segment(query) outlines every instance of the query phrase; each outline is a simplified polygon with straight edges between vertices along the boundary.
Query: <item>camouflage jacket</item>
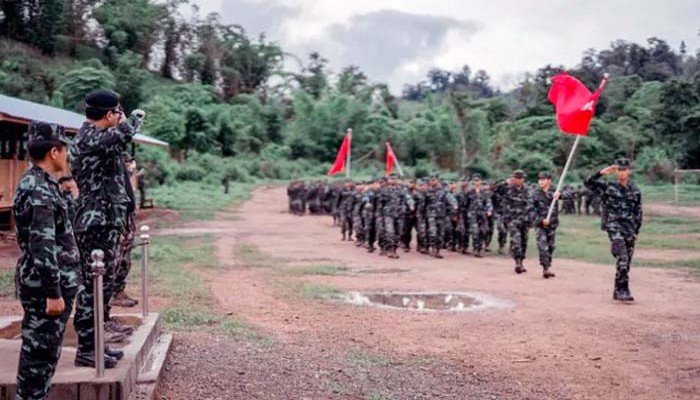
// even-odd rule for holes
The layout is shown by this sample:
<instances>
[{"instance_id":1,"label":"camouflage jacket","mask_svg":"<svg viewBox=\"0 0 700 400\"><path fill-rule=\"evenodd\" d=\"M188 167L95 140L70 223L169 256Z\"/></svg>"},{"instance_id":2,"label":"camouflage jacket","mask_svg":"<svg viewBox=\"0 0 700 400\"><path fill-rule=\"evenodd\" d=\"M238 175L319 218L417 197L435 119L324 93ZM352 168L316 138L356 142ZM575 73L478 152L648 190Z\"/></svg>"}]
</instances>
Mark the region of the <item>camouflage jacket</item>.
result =
<instances>
[{"instance_id":1,"label":"camouflage jacket","mask_svg":"<svg viewBox=\"0 0 700 400\"><path fill-rule=\"evenodd\" d=\"M529 225L531 224L529 209L529 189L525 186L518 188L514 185L509 185L504 181L497 186L498 190L503 193L502 202L502 213L506 222L506 223L515 222L520 224Z\"/></svg>"},{"instance_id":2,"label":"camouflage jacket","mask_svg":"<svg viewBox=\"0 0 700 400\"><path fill-rule=\"evenodd\" d=\"M470 216L475 215L484 215L484 216L488 213L493 212L493 207L489 193L482 189L477 192L474 188L467 193L468 209L468 213Z\"/></svg>"},{"instance_id":3,"label":"camouflage jacket","mask_svg":"<svg viewBox=\"0 0 700 400\"><path fill-rule=\"evenodd\" d=\"M503 207L505 203L505 198L508 187L504 180L498 180L491 189L492 193L491 197L494 213L502 216L503 212Z\"/></svg>"},{"instance_id":4,"label":"camouflage jacket","mask_svg":"<svg viewBox=\"0 0 700 400\"><path fill-rule=\"evenodd\" d=\"M382 190L380 198L381 198L383 215L388 217L397 218L405 216L408 211L415 208L413 199L409 192L399 187L395 187L387 186Z\"/></svg>"},{"instance_id":5,"label":"camouflage jacket","mask_svg":"<svg viewBox=\"0 0 700 400\"><path fill-rule=\"evenodd\" d=\"M116 127L108 128L99 128L89 122L84 122L73 142L70 144L71 168L80 192L77 202L77 207L75 225L75 232L84 232L94 227L116 227L122 229L126 226L127 214L130 201L126 186L126 167L122 158L122 154L132 140L139 123L137 119L131 117Z\"/></svg>"},{"instance_id":6,"label":"camouflage jacket","mask_svg":"<svg viewBox=\"0 0 700 400\"><path fill-rule=\"evenodd\" d=\"M416 190L413 194L414 201L416 214L417 218L425 218L427 214L427 192L422 190Z\"/></svg>"},{"instance_id":7,"label":"camouflage jacket","mask_svg":"<svg viewBox=\"0 0 700 400\"><path fill-rule=\"evenodd\" d=\"M33 165L22 176L13 200L13 212L15 217L17 241L22 254L17 264L16 278L17 290L20 295L41 296L52 298L61 297L62 290L76 288L81 284L81 273L80 256L76 243L69 214L69 208L61 193L56 180L42 169Z\"/></svg>"},{"instance_id":8,"label":"camouflage jacket","mask_svg":"<svg viewBox=\"0 0 700 400\"><path fill-rule=\"evenodd\" d=\"M428 190L426 197L427 197L426 212L428 218L443 218L448 216L448 211L450 216L458 211L458 206L457 201L454 195L444 188L439 187Z\"/></svg>"},{"instance_id":9,"label":"camouflage jacket","mask_svg":"<svg viewBox=\"0 0 700 400\"><path fill-rule=\"evenodd\" d=\"M343 189L339 198L339 206L340 210L344 212L348 215L351 215L354 206L355 196L355 189L344 188L346 189Z\"/></svg>"},{"instance_id":10,"label":"camouflage jacket","mask_svg":"<svg viewBox=\"0 0 700 400\"><path fill-rule=\"evenodd\" d=\"M585 185L595 194L599 195L604 205L601 222L601 229L608 232L617 232L632 236L637 235L641 229L643 216L641 191L634 183L630 182L626 188L615 181L603 182L599 180L602 176L599 172L585 179Z\"/></svg>"},{"instance_id":11,"label":"camouflage jacket","mask_svg":"<svg viewBox=\"0 0 700 400\"><path fill-rule=\"evenodd\" d=\"M69 219L70 222L71 220L71 224L75 224L74 223L76 212L76 204L75 199L70 191L65 191L61 190L61 195L64 200L66 203L68 211Z\"/></svg>"},{"instance_id":12,"label":"camouflage jacket","mask_svg":"<svg viewBox=\"0 0 700 400\"><path fill-rule=\"evenodd\" d=\"M554 195L555 191L554 187L550 187L548 191L546 192L539 188L531 192L529 204L530 219L536 227L543 227L542 222L546 217ZM555 205L550 220L549 228L555 229L559 226L558 213L558 205Z\"/></svg>"}]
</instances>

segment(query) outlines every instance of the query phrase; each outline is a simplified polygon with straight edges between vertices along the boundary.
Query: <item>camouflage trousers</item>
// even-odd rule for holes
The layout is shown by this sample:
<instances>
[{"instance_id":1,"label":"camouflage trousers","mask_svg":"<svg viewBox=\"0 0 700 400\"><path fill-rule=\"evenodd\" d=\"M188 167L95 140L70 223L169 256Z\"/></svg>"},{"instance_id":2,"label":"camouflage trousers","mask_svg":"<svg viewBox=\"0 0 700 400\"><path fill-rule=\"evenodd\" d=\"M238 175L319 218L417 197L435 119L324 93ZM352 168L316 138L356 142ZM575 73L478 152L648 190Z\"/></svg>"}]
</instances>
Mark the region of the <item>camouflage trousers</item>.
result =
<instances>
[{"instance_id":1,"label":"camouflage trousers","mask_svg":"<svg viewBox=\"0 0 700 400\"><path fill-rule=\"evenodd\" d=\"M545 269L550 269L552 262L552 257L556 247L555 242L556 229L537 227L536 230L536 239L539 256L540 265Z\"/></svg>"},{"instance_id":2,"label":"camouflage trousers","mask_svg":"<svg viewBox=\"0 0 700 400\"><path fill-rule=\"evenodd\" d=\"M491 217L487 216L485 227L484 238L483 242L484 244L485 249L490 249L493 237L495 225L495 219L493 215Z\"/></svg>"},{"instance_id":3,"label":"camouflage trousers","mask_svg":"<svg viewBox=\"0 0 700 400\"><path fill-rule=\"evenodd\" d=\"M344 238L347 236L348 240L352 237L353 231L353 220L351 215L344 210L340 210L340 220L341 232Z\"/></svg>"},{"instance_id":4,"label":"camouflage trousers","mask_svg":"<svg viewBox=\"0 0 700 400\"><path fill-rule=\"evenodd\" d=\"M81 255L84 289L78 293L75 317L75 326L78 337L78 353L94 353L94 335L93 280L91 274L91 252L96 249L101 249L104 253L105 274L103 278L104 288L105 320L109 319L109 303L114 292L114 277L115 265L121 233L116 227L101 227L76 234L76 239Z\"/></svg>"},{"instance_id":5,"label":"camouflage trousers","mask_svg":"<svg viewBox=\"0 0 700 400\"><path fill-rule=\"evenodd\" d=\"M403 248L410 249L412 238L412 233L417 224L417 219L415 215L407 215L404 219L404 224L401 236L401 243Z\"/></svg>"},{"instance_id":6,"label":"camouflage trousers","mask_svg":"<svg viewBox=\"0 0 700 400\"><path fill-rule=\"evenodd\" d=\"M498 238L497 236L499 247L504 247L507 241L507 236L508 232L506 223L504 218L502 214L494 215L495 222L495 226L498 233Z\"/></svg>"},{"instance_id":7,"label":"camouflage trousers","mask_svg":"<svg viewBox=\"0 0 700 400\"><path fill-rule=\"evenodd\" d=\"M447 221L446 217L428 217L427 221L428 233L429 246L433 248L441 249L443 245L444 241L445 233L445 228Z\"/></svg>"},{"instance_id":8,"label":"camouflage trousers","mask_svg":"<svg viewBox=\"0 0 700 400\"><path fill-rule=\"evenodd\" d=\"M619 232L608 232L609 237L611 244L611 250L612 254L616 259L616 273L615 280L616 284L626 284L629 280L629 273L634 253L636 238L632 235Z\"/></svg>"},{"instance_id":9,"label":"camouflage trousers","mask_svg":"<svg viewBox=\"0 0 700 400\"><path fill-rule=\"evenodd\" d=\"M385 230L384 232L385 236L384 249L387 250L392 251L397 249L401 233L403 232L404 222L403 218L399 217L391 216L384 216L383 221L384 219Z\"/></svg>"},{"instance_id":10,"label":"camouflage trousers","mask_svg":"<svg viewBox=\"0 0 700 400\"><path fill-rule=\"evenodd\" d=\"M384 217L380 215L375 214L374 224L375 226L376 234L378 245L380 249L384 249L386 245L386 239L385 228Z\"/></svg>"},{"instance_id":11,"label":"camouflage trousers","mask_svg":"<svg viewBox=\"0 0 700 400\"><path fill-rule=\"evenodd\" d=\"M308 204L308 208L310 213L316 215L317 215L323 212L322 211L321 203L320 199L312 199Z\"/></svg>"},{"instance_id":12,"label":"camouflage trousers","mask_svg":"<svg viewBox=\"0 0 700 400\"><path fill-rule=\"evenodd\" d=\"M369 212L363 212L362 218L364 231L364 237L368 247L373 248L376 240L376 229L374 223L374 218L373 213Z\"/></svg>"},{"instance_id":13,"label":"camouflage trousers","mask_svg":"<svg viewBox=\"0 0 700 400\"><path fill-rule=\"evenodd\" d=\"M294 199L290 202L291 208L291 212L298 215L303 215L305 212L305 205L303 201L299 199Z\"/></svg>"},{"instance_id":14,"label":"camouflage trousers","mask_svg":"<svg viewBox=\"0 0 700 400\"><path fill-rule=\"evenodd\" d=\"M417 249L422 250L427 249L429 245L428 235L427 220L425 217L419 215L416 219L416 231Z\"/></svg>"},{"instance_id":15,"label":"camouflage trousers","mask_svg":"<svg viewBox=\"0 0 700 400\"><path fill-rule=\"evenodd\" d=\"M457 224L458 220L454 218L445 218L445 231L443 245L444 247L448 247L454 250L458 244L459 238L457 232Z\"/></svg>"},{"instance_id":16,"label":"camouflage trousers","mask_svg":"<svg viewBox=\"0 0 700 400\"><path fill-rule=\"evenodd\" d=\"M470 213L469 218L469 230L472 240L472 246L474 251L479 252L482 250L483 244L485 238L486 224L487 223L485 214L475 213Z\"/></svg>"},{"instance_id":17,"label":"camouflage trousers","mask_svg":"<svg viewBox=\"0 0 700 400\"><path fill-rule=\"evenodd\" d=\"M76 289L64 290L63 295L65 306L64 312L60 316L54 317L46 315L46 298L33 296L21 295L20 299L24 312L21 331L22 343L20 351L17 380L16 400L38 400L47 398L53 376L61 353L64 334L67 322L72 312Z\"/></svg>"},{"instance_id":18,"label":"camouflage trousers","mask_svg":"<svg viewBox=\"0 0 700 400\"><path fill-rule=\"evenodd\" d=\"M461 251L466 251L469 247L470 240L469 223L469 218L466 216L460 216L457 226L456 230L459 241L458 246L463 250Z\"/></svg>"},{"instance_id":19,"label":"camouflage trousers","mask_svg":"<svg viewBox=\"0 0 700 400\"><path fill-rule=\"evenodd\" d=\"M127 283L127 279L132 265L131 255L135 244L134 230L128 229L122 236L120 240L118 255L116 266L114 285L114 293L124 291Z\"/></svg>"},{"instance_id":20,"label":"camouflage trousers","mask_svg":"<svg viewBox=\"0 0 700 400\"><path fill-rule=\"evenodd\" d=\"M353 226L356 236L356 240L363 243L365 240L364 230L362 216L358 209L358 211L353 211L352 215L353 221Z\"/></svg>"},{"instance_id":21,"label":"camouflage trousers","mask_svg":"<svg viewBox=\"0 0 700 400\"><path fill-rule=\"evenodd\" d=\"M508 225L508 232L511 238L510 241L510 255L513 259L518 260L525 259L527 250L528 240L529 226L525 223L518 221L510 221Z\"/></svg>"}]
</instances>

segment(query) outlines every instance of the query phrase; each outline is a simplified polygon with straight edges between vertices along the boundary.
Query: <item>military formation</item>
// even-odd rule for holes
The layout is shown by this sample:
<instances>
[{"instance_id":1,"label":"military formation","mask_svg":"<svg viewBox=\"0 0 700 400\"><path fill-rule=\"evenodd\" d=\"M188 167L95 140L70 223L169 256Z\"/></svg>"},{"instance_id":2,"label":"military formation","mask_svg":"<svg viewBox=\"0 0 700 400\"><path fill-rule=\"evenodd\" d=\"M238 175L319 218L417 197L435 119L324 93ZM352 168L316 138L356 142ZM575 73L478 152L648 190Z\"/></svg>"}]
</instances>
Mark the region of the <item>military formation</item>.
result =
<instances>
[{"instance_id":1,"label":"military formation","mask_svg":"<svg viewBox=\"0 0 700 400\"><path fill-rule=\"evenodd\" d=\"M399 250L409 253L412 249L438 259L443 258L444 250L480 258L492 251L492 244L495 238L498 254L505 254L508 237L510 241L508 253L513 260L515 274L527 273L525 262L530 231L534 231L543 278L548 279L556 276L552 269L560 213L571 214L602 215L603 229L609 234L612 254L618 262L613 299L632 302L628 279L636 236L641 228L641 194L633 183L628 184L629 160L619 159L616 163L585 180L585 188L565 186L560 194L555 190L550 172L539 172L536 185L525 185L526 175L523 170L515 170L507 180L483 181L478 173L457 182L446 182L434 174L427 179L413 180L401 179L396 175L364 182L347 181L330 183L293 181L288 188L289 213L304 216L308 209L311 214L332 216L334 225L340 229L341 240L351 242L371 253L378 251L379 255L394 259L399 258ZM618 182L598 182L599 177L614 172L618 173Z\"/></svg>"},{"instance_id":2,"label":"military formation","mask_svg":"<svg viewBox=\"0 0 700 400\"><path fill-rule=\"evenodd\" d=\"M130 181L135 169L134 159L124 153L144 115L139 109L126 118L116 93L108 91L94 91L85 99L86 119L72 143L67 140L64 126L36 121L29 126L27 148L32 164L20 180L13 201L13 211L16 221L17 240L21 253L16 272L16 292L24 311L22 323L22 344L20 352L15 399L46 399L60 354L66 325L75 306L74 325L78 338L75 366L95 367L96 360L103 358L106 368L113 368L124 355L122 351L105 345L105 354L95 354L93 279L92 250L102 250L104 254L104 313L105 343L123 342L135 329L110 316L111 305L132 306L137 303L123 292L130 267L130 252L133 247L134 217L136 202Z\"/></svg>"}]
</instances>

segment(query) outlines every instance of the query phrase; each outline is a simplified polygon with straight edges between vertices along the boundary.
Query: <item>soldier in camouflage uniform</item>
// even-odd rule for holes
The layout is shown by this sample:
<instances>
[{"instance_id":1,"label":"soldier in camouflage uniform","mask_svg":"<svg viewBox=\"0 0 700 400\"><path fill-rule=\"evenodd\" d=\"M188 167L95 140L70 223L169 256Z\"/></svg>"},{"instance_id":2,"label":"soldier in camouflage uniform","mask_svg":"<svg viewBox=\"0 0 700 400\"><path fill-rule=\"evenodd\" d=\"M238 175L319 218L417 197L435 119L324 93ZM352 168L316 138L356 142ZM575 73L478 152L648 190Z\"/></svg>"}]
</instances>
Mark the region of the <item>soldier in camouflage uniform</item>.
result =
<instances>
[{"instance_id":1,"label":"soldier in camouflage uniform","mask_svg":"<svg viewBox=\"0 0 700 400\"><path fill-rule=\"evenodd\" d=\"M404 252L410 252L411 248L412 234L413 230L416 228L417 220L415 204L417 203L416 199L417 195L417 184L415 180L410 182L407 188L408 193L411 197L411 199L414 205L413 209L407 209L407 210L404 216L405 223L403 228L403 232L401 236L401 244Z\"/></svg>"},{"instance_id":2,"label":"soldier in camouflage uniform","mask_svg":"<svg viewBox=\"0 0 700 400\"><path fill-rule=\"evenodd\" d=\"M414 195L414 202L416 206L416 250L422 254L428 254L429 250L429 243L427 223L427 196L428 186L425 181L422 180L418 182L416 193Z\"/></svg>"},{"instance_id":3,"label":"soldier in camouflage uniform","mask_svg":"<svg viewBox=\"0 0 700 400\"><path fill-rule=\"evenodd\" d=\"M497 181L491 186L492 196L492 201L494 212L495 227L497 232L497 237L499 248L498 253L502 255L506 253L504 250L507 240L508 231L505 216L505 212L504 208L506 192L508 186L503 184L506 181Z\"/></svg>"},{"instance_id":4,"label":"soldier in camouflage uniform","mask_svg":"<svg viewBox=\"0 0 700 400\"><path fill-rule=\"evenodd\" d=\"M463 178L460 185L460 188L455 196L458 204L458 222L456 231L459 240L458 247L462 254L470 254L469 249L468 251L470 241L469 226L468 211L469 205L468 201L469 183L468 178Z\"/></svg>"},{"instance_id":5,"label":"soldier in camouflage uniform","mask_svg":"<svg viewBox=\"0 0 700 400\"><path fill-rule=\"evenodd\" d=\"M68 207L55 178L67 171L67 140L64 135L64 128L57 125L34 121L29 128L28 153L33 163L19 181L13 200L13 212L16 222L16 239L22 254L17 263L16 276L16 291L24 311L21 334L22 342L20 350L16 394L15 398L19 400L47 398L61 350L66 324L71 314L75 297L81 283L80 258L74 236Z\"/></svg>"},{"instance_id":6,"label":"soldier in camouflage uniform","mask_svg":"<svg viewBox=\"0 0 700 400\"><path fill-rule=\"evenodd\" d=\"M104 355L95 355L93 293L92 281L89 277L91 272L91 252L97 248L103 251L105 264L104 289L105 319L112 322L110 326L114 332L130 330L109 317L108 305L113 294L115 265L119 239L128 225L128 209L130 200L126 188L126 168L121 156L133 138L144 116L144 112L136 109L127 120L119 103L119 96L113 92L101 90L90 93L87 97L85 103L87 121L83 124L70 147L72 171L80 191L75 222L75 234L81 257L85 289L78 294L75 322L78 338L78 346L75 365L95 367L95 358ZM115 358L107 357L107 365L114 365ZM119 359L120 354L110 353Z\"/></svg>"},{"instance_id":7,"label":"soldier in camouflage uniform","mask_svg":"<svg viewBox=\"0 0 700 400\"><path fill-rule=\"evenodd\" d=\"M362 201L366 189L365 185L358 185L354 194L353 206L352 215L353 222L353 226L355 233L355 243L357 247L362 247L365 243L365 230L363 224L362 213L362 209L364 205Z\"/></svg>"},{"instance_id":8,"label":"soldier in camouflage uniform","mask_svg":"<svg viewBox=\"0 0 700 400\"><path fill-rule=\"evenodd\" d=\"M444 248L454 252L457 250L457 246L459 241L458 232L459 213L459 209L447 213L449 214L445 225L445 233ZM447 192L457 200L458 190L456 182L450 182L447 186Z\"/></svg>"},{"instance_id":9,"label":"soldier in camouflage uniform","mask_svg":"<svg viewBox=\"0 0 700 400\"><path fill-rule=\"evenodd\" d=\"M495 225L495 219L493 201L494 194L492 188L491 182L487 181L482 184L483 190L492 206L492 212L489 214L487 214L485 231L484 236L483 243L483 247L484 252L488 253L492 252L490 248L492 242Z\"/></svg>"},{"instance_id":10,"label":"soldier in camouflage uniform","mask_svg":"<svg viewBox=\"0 0 700 400\"><path fill-rule=\"evenodd\" d=\"M386 238L382 196L387 186L388 182L387 178L381 178L379 182L379 186L375 193L376 200L374 210L375 216L374 221L378 244L380 251L380 255L386 255L385 249L386 247Z\"/></svg>"},{"instance_id":11,"label":"soldier in camouflage uniform","mask_svg":"<svg viewBox=\"0 0 700 400\"><path fill-rule=\"evenodd\" d=\"M343 241L351 241L353 234L353 223L352 214L355 198L355 189L353 181L347 181L338 199L338 206L341 230L342 238Z\"/></svg>"},{"instance_id":12,"label":"soldier in camouflage uniform","mask_svg":"<svg viewBox=\"0 0 700 400\"><path fill-rule=\"evenodd\" d=\"M474 256L478 258L482 258L482 247L486 231L487 217L492 215L493 209L490 198L486 192L481 188L481 178L479 174L474 174L472 178L473 189L469 191L467 195L468 200L468 213L469 231L472 238L472 247L474 251Z\"/></svg>"},{"instance_id":13,"label":"soldier in camouflage uniform","mask_svg":"<svg viewBox=\"0 0 700 400\"><path fill-rule=\"evenodd\" d=\"M135 244L134 242L136 226L135 221L136 200L131 183L131 178L136 171L136 165L134 157L126 153L124 157L127 173L125 177L125 186L130 202L127 211L127 222L126 227L120 239L118 255L115 274L114 293L110 306L133 307L137 305L138 301L127 295L125 291L128 275L131 269L131 254Z\"/></svg>"},{"instance_id":14,"label":"soldier in camouflage uniform","mask_svg":"<svg viewBox=\"0 0 700 400\"><path fill-rule=\"evenodd\" d=\"M443 258L440 252L444 245L443 241L445 236L445 228L447 217L458 211L458 206L455 197L445 189L437 176L432 176L430 180L430 188L427 192L426 214L428 225L428 232L430 251L431 255L436 258Z\"/></svg>"},{"instance_id":15,"label":"soldier in camouflage uniform","mask_svg":"<svg viewBox=\"0 0 700 400\"><path fill-rule=\"evenodd\" d=\"M575 190L576 214L581 215L582 213L583 193L584 193L583 187L580 184Z\"/></svg>"},{"instance_id":16,"label":"soldier in camouflage uniform","mask_svg":"<svg viewBox=\"0 0 700 400\"><path fill-rule=\"evenodd\" d=\"M366 240L366 247L369 253L375 252L376 231L375 220L375 210L377 199L376 193L379 187L378 182L373 181L368 187L363 195L361 200L363 204L362 209L362 222L364 230L364 236Z\"/></svg>"},{"instance_id":17,"label":"soldier in camouflage uniform","mask_svg":"<svg viewBox=\"0 0 700 400\"><path fill-rule=\"evenodd\" d=\"M530 206L531 220L535 226L537 246L539 255L540 264L543 268L543 277L546 279L555 277L555 274L550 270L552 265L552 258L555 248L555 242L556 230L559 224L558 217L558 206L555 205L551 217L547 219L548 210L553 200L559 200L559 193L555 191L552 185L551 174L542 171L538 176L538 180L539 188L533 191L530 198Z\"/></svg>"},{"instance_id":18,"label":"soldier in camouflage uniform","mask_svg":"<svg viewBox=\"0 0 700 400\"><path fill-rule=\"evenodd\" d=\"M404 228L404 219L406 212L414 208L413 200L409 193L399 186L397 175L393 174L390 177L388 186L381 192L380 198L382 202L382 207L385 229L384 233L385 235L384 252L391 258L399 258L397 251L399 240Z\"/></svg>"},{"instance_id":19,"label":"soldier in camouflage uniform","mask_svg":"<svg viewBox=\"0 0 700 400\"><path fill-rule=\"evenodd\" d=\"M629 270L631 266L636 240L642 225L642 196L640 190L630 179L630 163L628 159L617 159L615 164L596 173L586 179L585 186L600 197L605 206L601 222L601 229L607 232L611 243L611 251L616 260L617 269L614 287L613 298L619 301L628 302L635 301L629 289ZM611 174L617 174L617 181L611 182L601 182L600 177Z\"/></svg>"},{"instance_id":20,"label":"soldier in camouflage uniform","mask_svg":"<svg viewBox=\"0 0 700 400\"><path fill-rule=\"evenodd\" d=\"M576 200L576 195L575 191L572 186L566 185L563 190L561 194L562 200L562 207L564 214L568 215L575 214Z\"/></svg>"},{"instance_id":21,"label":"soldier in camouflage uniform","mask_svg":"<svg viewBox=\"0 0 700 400\"><path fill-rule=\"evenodd\" d=\"M526 255L528 240L528 232L531 225L530 214L528 209L529 199L529 195L528 188L524 185L525 173L521 170L516 170L508 181L500 184L501 188L505 188L504 193L504 209L505 219L510 237L510 255L514 260L516 265L515 271L518 275L527 271L523 263Z\"/></svg>"}]
</instances>

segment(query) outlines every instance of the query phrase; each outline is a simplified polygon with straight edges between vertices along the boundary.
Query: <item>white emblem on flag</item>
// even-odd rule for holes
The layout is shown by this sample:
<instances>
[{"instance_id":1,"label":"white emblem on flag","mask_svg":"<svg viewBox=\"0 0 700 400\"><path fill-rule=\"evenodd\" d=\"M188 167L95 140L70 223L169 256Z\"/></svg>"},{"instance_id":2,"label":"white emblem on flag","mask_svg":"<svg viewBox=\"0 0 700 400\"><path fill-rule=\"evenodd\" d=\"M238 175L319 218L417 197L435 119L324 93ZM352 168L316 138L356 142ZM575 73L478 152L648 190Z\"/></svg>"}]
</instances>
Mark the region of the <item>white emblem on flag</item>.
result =
<instances>
[{"instance_id":1,"label":"white emblem on flag","mask_svg":"<svg viewBox=\"0 0 700 400\"><path fill-rule=\"evenodd\" d=\"M592 100L588 102L581 108L580 112L581 111L589 111L593 112L594 110L594 101Z\"/></svg>"}]
</instances>

